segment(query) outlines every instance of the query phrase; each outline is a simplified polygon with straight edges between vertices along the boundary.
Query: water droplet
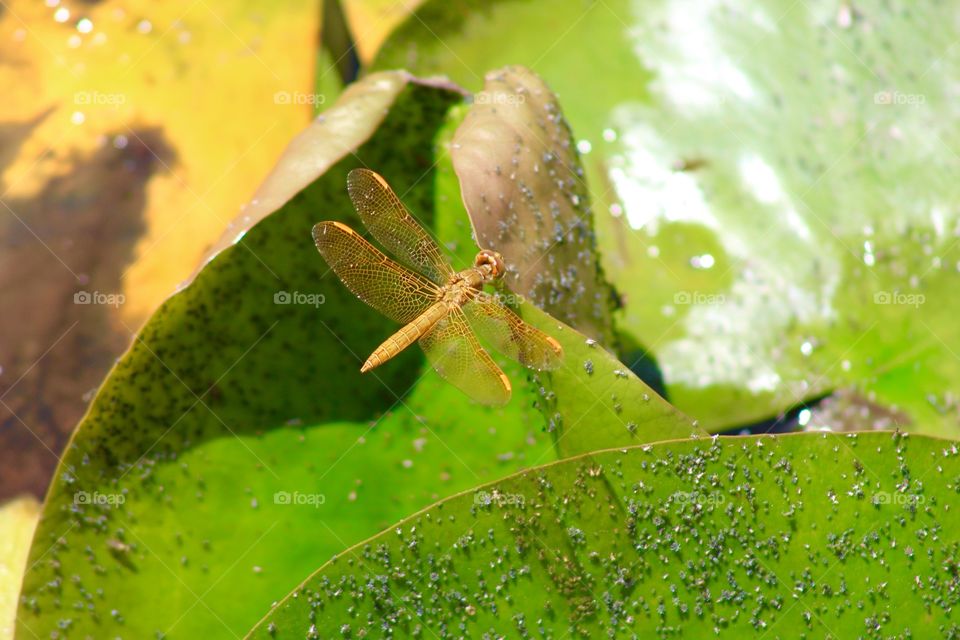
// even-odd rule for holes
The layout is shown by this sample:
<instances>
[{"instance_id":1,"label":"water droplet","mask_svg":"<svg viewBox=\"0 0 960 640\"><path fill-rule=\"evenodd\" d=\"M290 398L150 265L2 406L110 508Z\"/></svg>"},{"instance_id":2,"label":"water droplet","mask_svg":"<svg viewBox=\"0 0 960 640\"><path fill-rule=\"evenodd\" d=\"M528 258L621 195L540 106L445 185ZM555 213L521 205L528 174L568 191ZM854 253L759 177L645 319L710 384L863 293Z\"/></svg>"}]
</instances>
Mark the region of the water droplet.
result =
<instances>
[{"instance_id":1,"label":"water droplet","mask_svg":"<svg viewBox=\"0 0 960 640\"><path fill-rule=\"evenodd\" d=\"M76 27L77 31L81 33L86 34L91 32L93 28L93 24L91 20L87 18L81 18L77 23Z\"/></svg>"},{"instance_id":2,"label":"water droplet","mask_svg":"<svg viewBox=\"0 0 960 640\"><path fill-rule=\"evenodd\" d=\"M69 19L70 15L70 11L64 7L60 7L55 11L54 15L54 19L56 22L63 23Z\"/></svg>"},{"instance_id":3,"label":"water droplet","mask_svg":"<svg viewBox=\"0 0 960 640\"><path fill-rule=\"evenodd\" d=\"M842 29L848 29L851 25L853 16L851 6L845 3L839 9L836 20L838 26Z\"/></svg>"},{"instance_id":4,"label":"water droplet","mask_svg":"<svg viewBox=\"0 0 960 640\"><path fill-rule=\"evenodd\" d=\"M873 246L872 242L868 240L863 243L864 250L863 261L868 266L873 266L875 263L875 258Z\"/></svg>"},{"instance_id":5,"label":"water droplet","mask_svg":"<svg viewBox=\"0 0 960 640\"><path fill-rule=\"evenodd\" d=\"M696 269L709 269L713 267L715 263L714 257L710 254L702 254L704 255L695 256L690 259L691 266Z\"/></svg>"}]
</instances>

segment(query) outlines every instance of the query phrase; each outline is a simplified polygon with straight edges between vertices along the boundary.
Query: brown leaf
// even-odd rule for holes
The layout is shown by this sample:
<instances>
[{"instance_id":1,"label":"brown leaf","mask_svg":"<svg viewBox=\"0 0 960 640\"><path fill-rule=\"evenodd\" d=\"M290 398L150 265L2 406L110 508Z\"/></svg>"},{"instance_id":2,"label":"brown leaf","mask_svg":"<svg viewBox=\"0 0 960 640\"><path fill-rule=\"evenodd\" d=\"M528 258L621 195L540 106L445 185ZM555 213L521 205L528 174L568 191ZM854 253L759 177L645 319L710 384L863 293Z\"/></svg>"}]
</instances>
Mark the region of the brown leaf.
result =
<instances>
[{"instance_id":1,"label":"brown leaf","mask_svg":"<svg viewBox=\"0 0 960 640\"><path fill-rule=\"evenodd\" d=\"M569 130L554 95L538 76L524 67L510 67L487 74L484 90L475 96L474 103L454 138L452 158L479 246L500 251L507 263L506 285L513 291L528 297L539 307L591 337L609 345L612 340L611 313L613 302L612 290L605 281L598 262L591 211L582 170Z\"/></svg>"}]
</instances>

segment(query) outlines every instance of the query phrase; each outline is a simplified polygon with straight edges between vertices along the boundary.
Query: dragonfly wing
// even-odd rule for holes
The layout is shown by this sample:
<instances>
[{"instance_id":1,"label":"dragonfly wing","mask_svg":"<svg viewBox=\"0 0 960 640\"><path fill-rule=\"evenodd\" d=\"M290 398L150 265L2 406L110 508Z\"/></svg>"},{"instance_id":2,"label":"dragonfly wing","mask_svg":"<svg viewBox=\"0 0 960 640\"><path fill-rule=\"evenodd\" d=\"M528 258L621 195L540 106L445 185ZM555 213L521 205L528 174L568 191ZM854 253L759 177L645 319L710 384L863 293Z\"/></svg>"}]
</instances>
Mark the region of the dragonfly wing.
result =
<instances>
[{"instance_id":1,"label":"dragonfly wing","mask_svg":"<svg viewBox=\"0 0 960 640\"><path fill-rule=\"evenodd\" d=\"M479 335L490 342L498 351L528 367L541 370L555 368L559 366L563 354L562 347L555 339L525 322L511 310L503 305L494 296L481 291L478 296L464 305L463 312Z\"/></svg>"},{"instance_id":2,"label":"dragonfly wing","mask_svg":"<svg viewBox=\"0 0 960 640\"><path fill-rule=\"evenodd\" d=\"M439 288L425 278L392 261L353 230L339 222L329 221L319 223L313 227L313 238L319 251L330 267L339 277L350 291L366 303L399 323L410 323L436 301Z\"/></svg>"},{"instance_id":3,"label":"dragonfly wing","mask_svg":"<svg viewBox=\"0 0 960 640\"><path fill-rule=\"evenodd\" d=\"M404 264L418 271L438 284L445 284L454 272L435 241L412 216L383 178L375 172L362 168L352 170L348 176L348 191L355 208L364 224L378 242L388 249Z\"/></svg>"},{"instance_id":4,"label":"dragonfly wing","mask_svg":"<svg viewBox=\"0 0 960 640\"><path fill-rule=\"evenodd\" d=\"M419 342L431 364L440 376L478 402L488 405L502 406L510 400L511 386L508 379L476 339L462 311L455 309L437 323L434 328L422 337Z\"/></svg>"}]
</instances>

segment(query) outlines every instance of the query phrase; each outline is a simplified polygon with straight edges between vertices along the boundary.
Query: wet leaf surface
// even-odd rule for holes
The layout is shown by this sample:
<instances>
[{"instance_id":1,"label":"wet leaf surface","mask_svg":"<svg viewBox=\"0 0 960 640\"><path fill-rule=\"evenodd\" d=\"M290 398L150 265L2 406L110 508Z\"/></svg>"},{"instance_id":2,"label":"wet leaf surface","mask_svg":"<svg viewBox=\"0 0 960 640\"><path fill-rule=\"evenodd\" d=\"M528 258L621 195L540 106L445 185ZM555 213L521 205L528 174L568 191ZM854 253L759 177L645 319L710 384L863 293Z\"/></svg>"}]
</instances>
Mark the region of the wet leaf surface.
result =
<instances>
[{"instance_id":1,"label":"wet leaf surface","mask_svg":"<svg viewBox=\"0 0 960 640\"><path fill-rule=\"evenodd\" d=\"M805 434L674 442L599 452L533 469L440 502L339 555L293 592L250 633L249 638L376 637L592 637L611 635L686 638L953 637L960 628L955 619L958 544L951 533L960 523L957 508L958 451L952 442L878 432L865 434Z\"/></svg>"},{"instance_id":2,"label":"wet leaf surface","mask_svg":"<svg viewBox=\"0 0 960 640\"><path fill-rule=\"evenodd\" d=\"M537 405L541 410L549 432L554 433L557 451L562 458L600 449L707 435L696 422L679 411L651 389L621 362L594 340L579 333L533 306L525 303L519 310L523 318L558 340L563 346L564 358L559 370L540 372L533 377L538 394Z\"/></svg>"}]
</instances>

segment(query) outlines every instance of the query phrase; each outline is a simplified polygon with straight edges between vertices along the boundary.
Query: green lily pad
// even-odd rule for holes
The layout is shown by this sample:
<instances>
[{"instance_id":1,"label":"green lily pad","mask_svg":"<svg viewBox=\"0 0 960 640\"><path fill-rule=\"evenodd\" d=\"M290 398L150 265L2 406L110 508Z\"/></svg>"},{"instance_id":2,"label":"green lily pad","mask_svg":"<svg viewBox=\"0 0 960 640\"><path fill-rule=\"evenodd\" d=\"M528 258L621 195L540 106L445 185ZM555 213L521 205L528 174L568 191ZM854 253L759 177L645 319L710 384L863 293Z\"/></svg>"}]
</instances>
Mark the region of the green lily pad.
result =
<instances>
[{"instance_id":1,"label":"green lily pad","mask_svg":"<svg viewBox=\"0 0 960 640\"><path fill-rule=\"evenodd\" d=\"M404 66L420 73L443 72L470 89L481 90L483 70L507 64L527 64L555 91L576 136L586 169L604 272L626 301L616 325L638 351L620 354L631 365L648 349L656 357L671 402L713 430L762 420L840 388L863 396L907 429L933 433L960 434L960 406L951 385L960 375L956 297L960 251L957 202L960 140L953 126L954 88L944 80L960 61L960 50L951 46L958 8L948 3L827 2L756 1L734 7L719 2L681 3L668 1L573 3L455 0L430 0L387 40L374 66ZM863 419L860 429L883 425Z\"/></svg>"},{"instance_id":2,"label":"green lily pad","mask_svg":"<svg viewBox=\"0 0 960 640\"><path fill-rule=\"evenodd\" d=\"M533 469L442 501L339 555L293 592L253 629L247 638L378 637L509 637L833 638L880 637L951 638L960 631L956 613L958 546L952 533L960 523L957 488L960 464L955 444L928 437L875 432L864 434L804 434L671 442L594 453Z\"/></svg>"},{"instance_id":3,"label":"green lily pad","mask_svg":"<svg viewBox=\"0 0 960 640\"><path fill-rule=\"evenodd\" d=\"M598 343L558 321L527 302L518 309L524 320L552 336L563 346L564 357L559 370L539 372L532 377L539 394L538 403L547 425L547 430L555 434L555 444L559 456L568 457L600 449L675 439L694 438L708 435L696 422L686 416L653 391L631 371Z\"/></svg>"}]
</instances>

